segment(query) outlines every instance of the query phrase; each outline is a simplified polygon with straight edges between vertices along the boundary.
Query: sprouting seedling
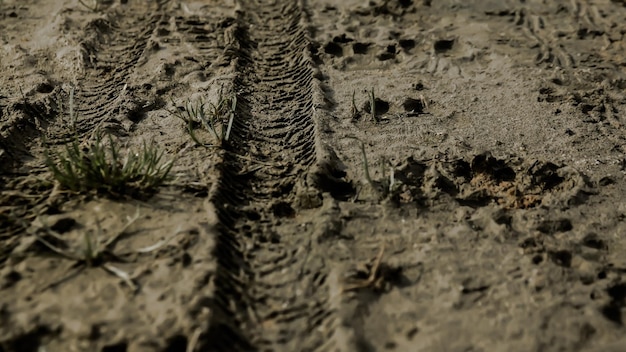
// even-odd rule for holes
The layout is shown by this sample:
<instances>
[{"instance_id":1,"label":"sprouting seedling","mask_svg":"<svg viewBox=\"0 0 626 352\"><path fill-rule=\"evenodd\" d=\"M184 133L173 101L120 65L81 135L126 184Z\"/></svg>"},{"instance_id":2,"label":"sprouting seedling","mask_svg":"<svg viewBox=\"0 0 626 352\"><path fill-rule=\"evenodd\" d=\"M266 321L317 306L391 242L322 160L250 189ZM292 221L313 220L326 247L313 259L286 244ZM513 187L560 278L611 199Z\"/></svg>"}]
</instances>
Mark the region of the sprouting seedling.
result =
<instances>
[{"instance_id":1,"label":"sprouting seedling","mask_svg":"<svg viewBox=\"0 0 626 352\"><path fill-rule=\"evenodd\" d=\"M374 186L374 182L369 171L369 165L366 152L365 150L365 146L364 142L357 138L358 137L349 136L345 138L353 139L359 142L359 146L361 151L362 157L362 164L364 171L366 179L370 185Z\"/></svg>"},{"instance_id":2,"label":"sprouting seedling","mask_svg":"<svg viewBox=\"0 0 626 352\"><path fill-rule=\"evenodd\" d=\"M372 86L372 88L369 93L370 103L370 110L372 119L374 122L378 122L378 119L376 113L376 101L374 88Z\"/></svg>"},{"instance_id":3,"label":"sprouting seedling","mask_svg":"<svg viewBox=\"0 0 626 352\"><path fill-rule=\"evenodd\" d=\"M222 88L220 88L216 103L210 102L206 102L201 99L194 102L188 99L183 110L167 111L171 114L181 119L185 123L186 129L192 140L198 145L206 147L224 147L225 143L229 141L234 121L237 104L237 97L234 95L228 97L224 96ZM211 136L214 142L208 143L200 141L195 131L198 126L202 126Z\"/></svg>"},{"instance_id":4,"label":"sprouting seedling","mask_svg":"<svg viewBox=\"0 0 626 352\"><path fill-rule=\"evenodd\" d=\"M355 120L359 118L361 113L360 112L356 104L355 96L356 92L356 91L353 90L352 98L351 117L354 121Z\"/></svg>"},{"instance_id":5,"label":"sprouting seedling","mask_svg":"<svg viewBox=\"0 0 626 352\"><path fill-rule=\"evenodd\" d=\"M63 282L88 268L100 268L120 278L135 292L137 288L129 274L110 263L113 262L129 262L124 258L137 254L145 254L160 249L181 232L179 229L172 236L147 247L114 254L113 249L114 245L122 238L128 229L141 216L138 208L133 217L128 217L125 225L114 235L104 242L100 240L103 234L99 219L96 219L96 230L86 230L82 236L83 244L74 250L63 249L53 244L41 235L35 230L29 231L35 236L38 241L50 250L64 258L77 262L77 271L66 276L65 278L59 280L46 287L51 287ZM64 249L70 247L64 238L44 223L43 228L46 235L63 244Z\"/></svg>"},{"instance_id":6,"label":"sprouting seedling","mask_svg":"<svg viewBox=\"0 0 626 352\"><path fill-rule=\"evenodd\" d=\"M386 171L389 164L386 158L383 158L381 165L381 169L382 179L381 183L383 191L385 195L389 195L394 191L396 184L395 175L395 171L393 167L389 167L390 172L388 177Z\"/></svg>"},{"instance_id":7,"label":"sprouting seedling","mask_svg":"<svg viewBox=\"0 0 626 352\"><path fill-rule=\"evenodd\" d=\"M360 150L362 155L362 163L366 180L377 193L380 198L385 198L389 196L397 190L398 183L395 178L395 171L392 166L388 177L386 170L388 165L387 160L383 158L381 165L382 181L374 181L370 173L368 160L365 148L365 143L356 137L352 136L348 136L347 138L357 140L359 143Z\"/></svg>"}]
</instances>

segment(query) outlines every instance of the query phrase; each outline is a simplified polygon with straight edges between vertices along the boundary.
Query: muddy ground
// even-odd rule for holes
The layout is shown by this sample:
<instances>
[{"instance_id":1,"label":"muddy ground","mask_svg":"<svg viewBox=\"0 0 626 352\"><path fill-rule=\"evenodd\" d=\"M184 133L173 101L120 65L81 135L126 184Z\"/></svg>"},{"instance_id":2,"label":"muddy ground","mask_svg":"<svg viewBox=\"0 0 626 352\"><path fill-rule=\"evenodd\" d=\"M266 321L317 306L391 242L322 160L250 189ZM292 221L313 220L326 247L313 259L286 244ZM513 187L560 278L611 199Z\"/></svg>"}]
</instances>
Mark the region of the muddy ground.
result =
<instances>
[{"instance_id":1,"label":"muddy ground","mask_svg":"<svg viewBox=\"0 0 626 352\"><path fill-rule=\"evenodd\" d=\"M622 0L405 0L347 1L331 0L177 1L102 0L94 12L76 0L0 0L0 351L626 351L624 319L626 312L626 157L626 3ZM159 147L175 164L166 183L152 194L76 193L59 186L46 165L46 155L59 151L76 135L88 145L99 131L107 131L125 152L146 143ZM219 94L237 99L230 139L220 147L199 146L188 133L186 124L170 112L183 111L188 101L216 102ZM94 263L59 255L41 241L45 238L80 254L87 234L110 252ZM211 138L199 128L197 138Z\"/></svg>"}]
</instances>

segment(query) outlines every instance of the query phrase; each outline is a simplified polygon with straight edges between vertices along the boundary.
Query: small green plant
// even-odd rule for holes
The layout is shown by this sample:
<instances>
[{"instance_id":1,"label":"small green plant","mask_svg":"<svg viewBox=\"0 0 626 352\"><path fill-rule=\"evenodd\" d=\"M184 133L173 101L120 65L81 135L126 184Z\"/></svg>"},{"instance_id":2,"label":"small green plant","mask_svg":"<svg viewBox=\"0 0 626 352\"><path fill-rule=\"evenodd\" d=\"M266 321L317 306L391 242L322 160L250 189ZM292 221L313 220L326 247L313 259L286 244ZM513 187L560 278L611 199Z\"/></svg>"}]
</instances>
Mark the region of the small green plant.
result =
<instances>
[{"instance_id":1,"label":"small green plant","mask_svg":"<svg viewBox=\"0 0 626 352\"><path fill-rule=\"evenodd\" d=\"M45 162L57 182L64 188L76 192L100 191L118 196L128 195L137 196L143 193L152 191L159 186L166 180L173 165L173 161L164 161L164 152L159 151L157 147L144 141L143 146L139 151L130 151L122 155L119 147L110 134L106 135L106 142L102 133L98 131L94 132L95 140L85 146L81 145L76 129L76 119L73 98L73 88L70 92L70 100L69 109L73 136L62 152L52 152L47 146L45 150Z\"/></svg>"},{"instance_id":2,"label":"small green plant","mask_svg":"<svg viewBox=\"0 0 626 352\"><path fill-rule=\"evenodd\" d=\"M395 172L393 167L389 167L390 171L389 177L387 174L387 162L384 158L381 163L381 171L382 179L379 181L374 180L371 175L369 168L369 164L364 142L356 137L350 136L345 138L353 139L359 142L359 145L362 156L362 163L366 180L376 194L381 199L385 199L393 195L397 190L400 184L395 178Z\"/></svg>"},{"instance_id":3,"label":"small green plant","mask_svg":"<svg viewBox=\"0 0 626 352\"><path fill-rule=\"evenodd\" d=\"M194 142L198 145L206 147L224 147L229 140L235 115L237 103L237 99L236 95L228 96L224 96L221 88L216 103L201 100L195 101L188 100L185 104L184 108L169 112L173 115L181 119L185 124L188 133ZM203 127L210 134L213 141L208 143L200 140L196 133L196 129Z\"/></svg>"},{"instance_id":4,"label":"small green plant","mask_svg":"<svg viewBox=\"0 0 626 352\"><path fill-rule=\"evenodd\" d=\"M173 161L163 161L164 153L159 151L154 145L149 145L144 142L142 148L137 152L131 151L122 156L116 143L110 135L108 135L108 143L104 143L101 133L96 133L95 141L83 148L76 137L65 148L64 153L53 154L46 150L46 163L55 178L63 188L76 192L84 192L95 190L115 195L135 195L153 190L159 186L166 180L173 165Z\"/></svg>"},{"instance_id":5,"label":"small green plant","mask_svg":"<svg viewBox=\"0 0 626 352\"><path fill-rule=\"evenodd\" d=\"M356 120L357 120L361 117L361 113L357 107L355 97L356 91L353 90L352 98L351 115L351 119Z\"/></svg>"},{"instance_id":6,"label":"small green plant","mask_svg":"<svg viewBox=\"0 0 626 352\"><path fill-rule=\"evenodd\" d=\"M376 100L374 88L372 88L369 93L370 105L370 111L372 119L372 121L377 122L379 122L376 113Z\"/></svg>"}]
</instances>

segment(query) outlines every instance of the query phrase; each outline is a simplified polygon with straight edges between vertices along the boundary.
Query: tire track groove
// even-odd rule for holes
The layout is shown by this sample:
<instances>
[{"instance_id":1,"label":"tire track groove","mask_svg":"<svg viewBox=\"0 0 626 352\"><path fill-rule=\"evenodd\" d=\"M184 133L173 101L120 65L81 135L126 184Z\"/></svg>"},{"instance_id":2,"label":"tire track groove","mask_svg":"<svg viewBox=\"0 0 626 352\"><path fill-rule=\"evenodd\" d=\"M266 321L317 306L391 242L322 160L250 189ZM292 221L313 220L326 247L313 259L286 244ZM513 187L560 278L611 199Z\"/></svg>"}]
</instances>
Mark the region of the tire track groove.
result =
<instances>
[{"instance_id":1,"label":"tire track groove","mask_svg":"<svg viewBox=\"0 0 626 352\"><path fill-rule=\"evenodd\" d=\"M85 29L86 39L81 45L82 49L85 75L77 82L76 97L77 111L79 118L77 131L80 135L92 132L99 127L114 127L121 122L116 120L116 116L128 114L139 108L133 95L132 88L128 90L128 83L133 72L145 54L150 39L163 18L162 10L166 2L162 1L122 11L114 11L105 18L98 18L89 23Z\"/></svg>"},{"instance_id":2,"label":"tire track groove","mask_svg":"<svg viewBox=\"0 0 626 352\"><path fill-rule=\"evenodd\" d=\"M323 258L310 259L306 251L311 249L311 233L302 230L303 221L294 210L298 184L325 156L318 137L314 106L318 103L319 90L313 78L314 67L308 52L310 44L306 33L304 6L300 1L240 1L237 19L235 61L236 77L233 81L238 103L228 151L224 153L219 184L213 190L211 199L217 219L218 241L216 252L218 268L214 282L217 305L213 309L223 313L213 315L205 341L208 349L221 351L244 350L261 350L310 351L329 346L329 326L333 324L334 313L328 301L327 268Z\"/></svg>"}]
</instances>

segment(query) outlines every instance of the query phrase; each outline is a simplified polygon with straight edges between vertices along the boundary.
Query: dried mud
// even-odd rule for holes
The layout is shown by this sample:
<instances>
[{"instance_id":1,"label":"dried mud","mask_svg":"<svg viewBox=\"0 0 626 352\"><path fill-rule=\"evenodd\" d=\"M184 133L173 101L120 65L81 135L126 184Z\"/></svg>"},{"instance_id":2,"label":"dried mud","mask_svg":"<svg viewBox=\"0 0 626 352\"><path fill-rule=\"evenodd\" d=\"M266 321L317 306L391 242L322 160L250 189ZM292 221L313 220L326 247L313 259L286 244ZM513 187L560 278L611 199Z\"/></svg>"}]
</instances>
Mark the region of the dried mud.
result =
<instances>
[{"instance_id":1,"label":"dried mud","mask_svg":"<svg viewBox=\"0 0 626 352\"><path fill-rule=\"evenodd\" d=\"M0 0L0 352L25 351L620 351L625 349L626 278L625 197L626 7L622 0L503 1L403 0L105 1L94 12L74 0ZM157 193L138 198L72 193L58 187L44 163L47 151L60 149L77 134L87 144L95 131L107 131L128 150L147 142L159 146L174 163L173 176ZM188 99L214 101L222 93L237 99L230 139L219 148L198 147L187 133L185 124L170 112L182 109ZM86 234L97 234L96 241L106 252L97 264L58 256L41 239L81 251ZM69 103L78 116L73 130L69 118ZM112 273L112 265L127 276Z\"/></svg>"}]
</instances>

